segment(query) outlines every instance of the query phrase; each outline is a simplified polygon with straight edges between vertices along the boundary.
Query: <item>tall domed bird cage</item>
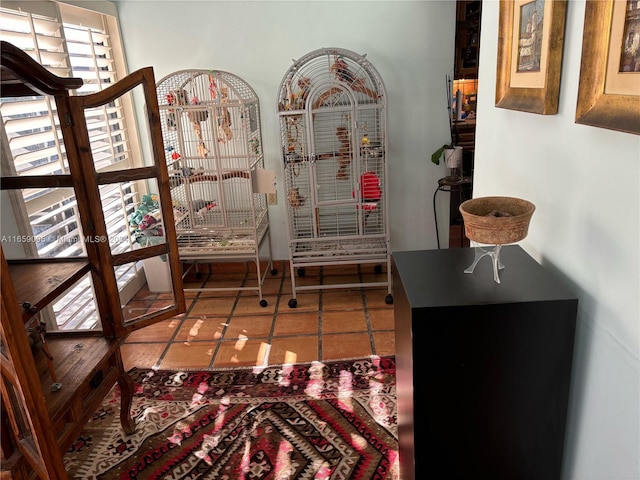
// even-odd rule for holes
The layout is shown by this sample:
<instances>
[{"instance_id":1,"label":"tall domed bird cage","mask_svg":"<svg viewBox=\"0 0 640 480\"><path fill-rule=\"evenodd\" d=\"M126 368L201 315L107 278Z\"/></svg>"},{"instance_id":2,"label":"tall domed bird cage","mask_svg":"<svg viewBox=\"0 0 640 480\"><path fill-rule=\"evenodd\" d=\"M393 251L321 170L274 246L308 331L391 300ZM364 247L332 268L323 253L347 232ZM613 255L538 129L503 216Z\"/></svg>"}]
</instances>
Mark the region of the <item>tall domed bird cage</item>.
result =
<instances>
[{"instance_id":1,"label":"tall domed bird cage","mask_svg":"<svg viewBox=\"0 0 640 480\"><path fill-rule=\"evenodd\" d=\"M183 70L168 75L158 82L157 88L166 158L168 164L180 259L189 266L184 275L194 269L199 275L198 264L208 264L210 273L212 265L218 262L240 261L255 262L257 272L255 285L247 285L241 288L210 287L184 290L208 291L231 290L256 290L262 307L268 306L262 294L262 285L268 271L274 274L266 195L275 191L275 174L264 169L264 162L259 100L254 90L242 79L231 73L215 70ZM268 257L264 271L261 264L261 251L264 245Z\"/></svg>"},{"instance_id":2,"label":"tall domed bird cage","mask_svg":"<svg viewBox=\"0 0 640 480\"><path fill-rule=\"evenodd\" d=\"M297 306L296 293L303 290L334 288L373 287L387 286L386 303L392 304L387 182L387 127L386 94L383 82L376 70L364 56L340 48L324 48L309 53L298 60L289 68L279 87L278 106L285 183L290 262L293 297L289 302L291 309ZM373 275L366 275L360 270L360 283L321 285L297 284L295 275L304 276L305 267L349 264L373 266Z\"/></svg>"}]
</instances>

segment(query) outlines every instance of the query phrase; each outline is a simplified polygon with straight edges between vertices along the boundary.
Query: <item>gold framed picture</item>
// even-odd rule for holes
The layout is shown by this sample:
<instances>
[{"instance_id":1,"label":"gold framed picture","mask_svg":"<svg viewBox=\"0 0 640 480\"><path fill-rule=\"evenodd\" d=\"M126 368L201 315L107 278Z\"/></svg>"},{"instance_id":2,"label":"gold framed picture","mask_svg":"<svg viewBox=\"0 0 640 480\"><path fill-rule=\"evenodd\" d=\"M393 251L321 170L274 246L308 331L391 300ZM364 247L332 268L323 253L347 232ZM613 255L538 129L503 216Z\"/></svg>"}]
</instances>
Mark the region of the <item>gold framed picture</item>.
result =
<instances>
[{"instance_id":1,"label":"gold framed picture","mask_svg":"<svg viewBox=\"0 0 640 480\"><path fill-rule=\"evenodd\" d=\"M621 0L588 0L586 4L580 76L575 122L577 123L636 134L640 134L640 5L637 1Z\"/></svg>"},{"instance_id":2,"label":"gold framed picture","mask_svg":"<svg viewBox=\"0 0 640 480\"><path fill-rule=\"evenodd\" d=\"M567 5L566 0L501 0L499 14L498 58L495 103L496 107L546 115L557 114Z\"/></svg>"}]
</instances>

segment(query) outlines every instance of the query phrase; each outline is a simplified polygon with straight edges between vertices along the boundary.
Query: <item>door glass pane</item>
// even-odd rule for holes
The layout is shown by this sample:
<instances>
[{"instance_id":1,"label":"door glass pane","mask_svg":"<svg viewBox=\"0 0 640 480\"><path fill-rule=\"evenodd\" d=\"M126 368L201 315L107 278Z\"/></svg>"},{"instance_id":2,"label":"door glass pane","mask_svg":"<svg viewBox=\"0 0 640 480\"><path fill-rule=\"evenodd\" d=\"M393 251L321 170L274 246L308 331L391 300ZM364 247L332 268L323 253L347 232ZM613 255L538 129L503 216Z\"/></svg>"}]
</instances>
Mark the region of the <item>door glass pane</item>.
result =
<instances>
[{"instance_id":1,"label":"door glass pane","mask_svg":"<svg viewBox=\"0 0 640 480\"><path fill-rule=\"evenodd\" d=\"M128 272L133 279L136 272L142 272L143 281L135 286L136 291L129 295L130 299L122 302L122 310L125 324L129 324L150 319L176 307L176 298L172 287L170 265L167 255L154 256L138 262L128 263L118 267ZM127 283L127 288L134 288L134 282Z\"/></svg>"}]
</instances>

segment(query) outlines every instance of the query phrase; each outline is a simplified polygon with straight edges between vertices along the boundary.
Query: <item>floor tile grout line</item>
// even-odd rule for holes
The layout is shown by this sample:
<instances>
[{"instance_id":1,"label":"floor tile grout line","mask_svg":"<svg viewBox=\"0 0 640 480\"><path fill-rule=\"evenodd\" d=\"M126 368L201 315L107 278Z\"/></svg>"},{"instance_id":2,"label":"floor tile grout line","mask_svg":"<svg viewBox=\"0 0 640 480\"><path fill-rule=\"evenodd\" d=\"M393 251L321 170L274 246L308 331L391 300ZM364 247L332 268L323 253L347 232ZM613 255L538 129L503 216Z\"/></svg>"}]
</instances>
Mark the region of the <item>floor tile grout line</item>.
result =
<instances>
[{"instance_id":1,"label":"floor tile grout line","mask_svg":"<svg viewBox=\"0 0 640 480\"><path fill-rule=\"evenodd\" d=\"M227 321L221 333L220 339L215 341L215 345L208 367L210 370L214 365L221 347L221 345L224 340L224 336L227 330L229 325L233 318L235 310L237 306L241 296L242 290L239 290L236 296L233 304L229 314L227 317ZM241 284L241 288L245 286L248 279L248 265L245 270L244 276Z\"/></svg>"},{"instance_id":2,"label":"floor tile grout line","mask_svg":"<svg viewBox=\"0 0 640 480\"><path fill-rule=\"evenodd\" d=\"M276 303L272 312L264 314L253 311L247 313L247 316L262 315L271 319L266 340L271 345L275 339L289 340L299 338L309 338L316 337L318 349L317 359L325 361L324 340L326 335L357 334L367 333L369 349L375 355L377 350L374 335L377 331L374 327L366 287L359 287L360 307L356 308L338 304L328 305L325 289L320 289L318 293L318 308L303 313L317 313L317 328L314 333L297 333L276 335L276 324L278 316L285 313L280 303L286 296L285 287L287 279L287 270L283 268L282 273L277 280L277 284L272 284L270 296L274 294ZM349 311L362 309L365 319L365 330L337 331L323 334L324 316L326 308L336 309L330 311ZM219 354L220 346L223 341L234 340L223 338L228 332L230 324L236 316L239 303L244 297L241 290L234 296L231 311L226 315L215 317L219 320L226 321L220 337L207 340L191 340L198 344L212 342L215 348L209 361L209 368L213 368ZM187 311L181 314L176 327L155 364L157 369L166 358L170 346L176 343L176 339L181 329L183 329L189 319L196 318L191 316L199 301L202 301L202 291L190 300ZM321 266L318 272L323 286L333 276L325 267ZM237 278L242 286L247 285L249 272L245 266L245 271L241 278ZM360 265L356 265L358 278L362 282L364 278L364 268ZM380 332L393 332L394 328L379 328ZM211 280L212 275L208 275L203 281L203 285ZM149 342L142 341L126 343L142 344L159 342ZM334 275L343 275L349 273L345 271L337 271Z\"/></svg>"},{"instance_id":3,"label":"floor tile grout line","mask_svg":"<svg viewBox=\"0 0 640 480\"><path fill-rule=\"evenodd\" d=\"M323 330L324 312L323 308L324 304L324 289L320 289L318 299L318 320L317 343L318 359L324 362L323 345ZM324 268L322 265L320 268L320 284L322 285L324 281Z\"/></svg>"},{"instance_id":4,"label":"floor tile grout line","mask_svg":"<svg viewBox=\"0 0 640 480\"><path fill-rule=\"evenodd\" d=\"M278 340L283 339L292 339L302 337L317 337L318 333L290 333L292 334L277 335L272 338ZM239 340L239 338L227 338L226 340L198 339L194 339L190 340L190 344L201 344L215 342L230 342ZM353 334L364 333L366 332L358 330L351 331L331 332L324 334L327 335ZM258 336L252 337L252 339L269 341L269 337L266 335L262 336ZM130 345L142 345L150 343L159 343L157 342L152 342L140 341L130 343ZM179 341L174 343L180 343Z\"/></svg>"},{"instance_id":5,"label":"floor tile grout line","mask_svg":"<svg viewBox=\"0 0 640 480\"><path fill-rule=\"evenodd\" d=\"M361 293L366 324L370 347L372 355L376 355L376 348L374 339L373 334L373 330L369 315L366 291L365 287L361 288ZM364 277L362 271L361 265L358 265L359 276L359 280L364 284Z\"/></svg>"},{"instance_id":6,"label":"floor tile grout line","mask_svg":"<svg viewBox=\"0 0 640 480\"><path fill-rule=\"evenodd\" d=\"M275 330L275 326L279 312L280 302L283 294L284 276L284 272L280 278L280 283L276 297L273 315L272 316L272 320L270 330L268 334L269 343L271 346L274 336Z\"/></svg>"},{"instance_id":7,"label":"floor tile grout line","mask_svg":"<svg viewBox=\"0 0 640 480\"><path fill-rule=\"evenodd\" d=\"M267 345L269 345L268 352L263 360L263 364L270 364L269 356L271 355L271 349L273 345L273 341L275 328L276 319L279 311L280 302L283 288L284 280L284 271L280 279L280 284L276 296L274 308L274 311L271 317L271 323L269 331L267 335Z\"/></svg>"},{"instance_id":8,"label":"floor tile grout line","mask_svg":"<svg viewBox=\"0 0 640 480\"><path fill-rule=\"evenodd\" d=\"M154 368L160 368L160 366L164 360L168 351L175 342L175 339L184 323L189 318L194 318L189 315L194 308L203 293L203 290L199 290L193 298L189 307L182 316L178 326L174 331L170 339L167 341L165 346L154 366ZM200 284L200 289L204 289L206 285L211 279L213 273L210 268L209 271ZM228 316L227 321L228 323L229 317Z\"/></svg>"},{"instance_id":9,"label":"floor tile grout line","mask_svg":"<svg viewBox=\"0 0 640 480\"><path fill-rule=\"evenodd\" d=\"M198 292L192 300L190 305L188 309L182 314L180 320L171 337L166 343L164 348L159 357L154 364L153 368L160 368L160 366L172 344L188 316L187 312L190 312L194 307L196 302L199 298L201 292ZM201 283L200 288L203 288L207 280L203 280Z\"/></svg>"}]
</instances>

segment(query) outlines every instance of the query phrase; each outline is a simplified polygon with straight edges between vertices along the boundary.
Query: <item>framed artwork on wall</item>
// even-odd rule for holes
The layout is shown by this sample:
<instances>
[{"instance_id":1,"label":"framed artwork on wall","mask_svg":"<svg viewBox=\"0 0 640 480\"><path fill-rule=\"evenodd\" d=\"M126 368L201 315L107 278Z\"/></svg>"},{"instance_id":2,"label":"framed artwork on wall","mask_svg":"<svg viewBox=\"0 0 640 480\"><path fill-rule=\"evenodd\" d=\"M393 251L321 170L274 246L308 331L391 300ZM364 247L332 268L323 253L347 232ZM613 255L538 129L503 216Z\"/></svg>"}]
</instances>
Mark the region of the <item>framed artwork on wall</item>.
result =
<instances>
[{"instance_id":1,"label":"framed artwork on wall","mask_svg":"<svg viewBox=\"0 0 640 480\"><path fill-rule=\"evenodd\" d=\"M575 121L577 123L636 134L640 134L640 2L633 0L603 0L599 1L587 1L586 5L579 87Z\"/></svg>"},{"instance_id":2,"label":"framed artwork on wall","mask_svg":"<svg viewBox=\"0 0 640 480\"><path fill-rule=\"evenodd\" d=\"M566 0L501 0L499 14L498 60L497 69L495 107L546 115L557 114L567 5Z\"/></svg>"}]
</instances>

